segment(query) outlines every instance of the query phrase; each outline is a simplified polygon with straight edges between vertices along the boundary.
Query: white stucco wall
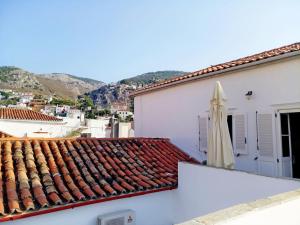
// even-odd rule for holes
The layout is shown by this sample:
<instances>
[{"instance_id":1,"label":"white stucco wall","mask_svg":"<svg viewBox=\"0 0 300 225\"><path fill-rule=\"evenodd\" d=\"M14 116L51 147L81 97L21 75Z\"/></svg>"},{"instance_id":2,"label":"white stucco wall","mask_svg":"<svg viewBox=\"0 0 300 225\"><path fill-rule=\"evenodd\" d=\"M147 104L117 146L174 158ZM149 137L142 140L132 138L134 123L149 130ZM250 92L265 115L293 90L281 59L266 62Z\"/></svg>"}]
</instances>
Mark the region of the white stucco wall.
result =
<instances>
[{"instance_id":1,"label":"white stucco wall","mask_svg":"<svg viewBox=\"0 0 300 225\"><path fill-rule=\"evenodd\" d=\"M300 188L300 182L292 179L283 179L261 176L239 171L233 171L185 163L179 163L179 182L178 189L173 192L174 208L175 223L179 223L222 209L242 203L248 202Z\"/></svg>"},{"instance_id":2,"label":"white stucco wall","mask_svg":"<svg viewBox=\"0 0 300 225\"><path fill-rule=\"evenodd\" d=\"M130 122L119 122L118 127L118 137L121 138L133 137L132 134L132 132L134 132L132 129L132 123Z\"/></svg>"},{"instance_id":3,"label":"white stucco wall","mask_svg":"<svg viewBox=\"0 0 300 225\"><path fill-rule=\"evenodd\" d=\"M229 113L237 114L240 113L246 113L247 117L247 142L248 154L240 155L236 160L236 168L242 170L253 172L258 172L258 161L255 160L257 153L256 110L260 113L269 112L273 112L278 109L297 108L300 110L300 90L299 86L300 80L300 56L282 60L266 64L259 65L239 71L229 72L225 75L204 79L151 92L136 96L134 101L135 107L135 135L146 137L166 137L189 154L200 160L204 160L206 157L205 153L199 151L199 135L198 114L207 113L209 108L209 103L214 87L216 81L220 80L228 99L228 103ZM249 101L244 95L249 91L253 91L253 96ZM276 172L277 168L273 168L272 171L266 171L266 174L281 175ZM274 157L273 166L277 164Z\"/></svg>"},{"instance_id":4,"label":"white stucco wall","mask_svg":"<svg viewBox=\"0 0 300 225\"><path fill-rule=\"evenodd\" d=\"M103 138L107 137L107 129L106 129L109 123L109 118L101 118L99 119L86 119L86 123L87 129L83 132L87 133L91 133L91 137L99 138Z\"/></svg>"},{"instance_id":5,"label":"white stucco wall","mask_svg":"<svg viewBox=\"0 0 300 225\"><path fill-rule=\"evenodd\" d=\"M300 223L299 211L300 205L300 197L299 197L292 200L284 202L280 204L276 204L273 206L257 209L234 218L227 220L225 218L223 222L218 223L218 225L249 225L258 224L287 225L299 225Z\"/></svg>"},{"instance_id":6,"label":"white stucco wall","mask_svg":"<svg viewBox=\"0 0 300 225\"><path fill-rule=\"evenodd\" d=\"M37 216L4 223L6 225L56 225L60 224L81 225L97 225L97 216L104 214L129 209L135 210L137 225L172 225L173 215L171 211L172 191L162 191L164 192L159 192L135 197L117 200L85 206L51 213Z\"/></svg>"},{"instance_id":7,"label":"white stucco wall","mask_svg":"<svg viewBox=\"0 0 300 225\"><path fill-rule=\"evenodd\" d=\"M22 137L26 136L31 137L60 137L66 134L67 131L65 127L65 124L60 122L50 122L36 121L6 120L0 120L0 130L12 135L16 137ZM36 132L42 132L38 133L34 133ZM47 133L42 133L43 132L45 132Z\"/></svg>"},{"instance_id":8,"label":"white stucco wall","mask_svg":"<svg viewBox=\"0 0 300 225\"><path fill-rule=\"evenodd\" d=\"M63 121L59 122L55 121L45 121L23 120L0 120L0 130L12 135L16 137L47 137L45 138L54 137L62 137L70 132L79 128L80 126L80 119L74 118L65 118L64 116Z\"/></svg>"},{"instance_id":9,"label":"white stucco wall","mask_svg":"<svg viewBox=\"0 0 300 225\"><path fill-rule=\"evenodd\" d=\"M80 118L74 117L76 118L63 117L65 118L62 118L64 122L63 129L63 133L69 133L74 130L78 129L81 125L81 123L82 123Z\"/></svg>"}]
</instances>

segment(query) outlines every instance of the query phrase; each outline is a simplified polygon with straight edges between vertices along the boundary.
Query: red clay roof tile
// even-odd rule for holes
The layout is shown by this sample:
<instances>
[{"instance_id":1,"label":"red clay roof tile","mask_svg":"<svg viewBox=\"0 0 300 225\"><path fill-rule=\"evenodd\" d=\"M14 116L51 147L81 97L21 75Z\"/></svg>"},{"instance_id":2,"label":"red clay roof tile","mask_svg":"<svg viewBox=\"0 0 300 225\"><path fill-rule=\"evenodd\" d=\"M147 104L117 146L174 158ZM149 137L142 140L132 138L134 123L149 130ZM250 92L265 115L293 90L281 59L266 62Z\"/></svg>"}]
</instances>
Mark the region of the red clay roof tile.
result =
<instances>
[{"instance_id":1,"label":"red clay roof tile","mask_svg":"<svg viewBox=\"0 0 300 225\"><path fill-rule=\"evenodd\" d=\"M43 121L62 121L62 119L57 118L53 116L46 115L39 112L37 112L27 109L6 108L0 108L0 119L22 120L26 120Z\"/></svg>"},{"instance_id":2,"label":"red clay roof tile","mask_svg":"<svg viewBox=\"0 0 300 225\"><path fill-rule=\"evenodd\" d=\"M9 134L2 131L0 131L0 138L4 138L13 137L13 136Z\"/></svg>"},{"instance_id":3,"label":"red clay roof tile","mask_svg":"<svg viewBox=\"0 0 300 225\"><path fill-rule=\"evenodd\" d=\"M93 203L93 201L108 200L116 197L120 198L135 194L145 194L151 191L158 191L177 187L177 167L178 161L198 162L193 159L173 145L166 139L133 138L125 139L42 139L22 139L10 138L0 140L0 216L0 221L6 221L14 218L26 217L40 213L50 212L52 208L56 210L83 205L81 202Z\"/></svg>"}]
</instances>

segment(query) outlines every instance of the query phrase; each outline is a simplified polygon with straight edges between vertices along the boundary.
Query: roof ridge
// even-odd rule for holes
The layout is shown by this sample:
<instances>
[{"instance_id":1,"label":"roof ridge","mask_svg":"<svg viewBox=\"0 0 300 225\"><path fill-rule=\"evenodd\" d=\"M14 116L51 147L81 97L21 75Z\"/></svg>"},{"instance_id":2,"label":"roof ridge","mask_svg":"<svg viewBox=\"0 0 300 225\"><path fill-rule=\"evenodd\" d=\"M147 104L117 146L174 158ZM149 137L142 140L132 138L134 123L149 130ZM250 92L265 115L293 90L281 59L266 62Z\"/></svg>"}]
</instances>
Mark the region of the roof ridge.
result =
<instances>
[{"instance_id":1,"label":"roof ridge","mask_svg":"<svg viewBox=\"0 0 300 225\"><path fill-rule=\"evenodd\" d=\"M15 108L0 108L0 119L6 119L21 120L25 120L44 121L61 121L63 120L54 116L47 115L40 112L34 111L29 109Z\"/></svg>"},{"instance_id":2,"label":"roof ridge","mask_svg":"<svg viewBox=\"0 0 300 225\"><path fill-rule=\"evenodd\" d=\"M56 140L93 140L108 141L112 141L116 140L117 141L136 140L144 140L159 141L163 140L166 141L170 141L170 139L168 138L160 138L142 137L137 137L111 138L106 138L82 137L55 137L51 138L47 137L43 138L44 137L17 137L11 136L13 137L8 137L0 138L0 142L3 141L8 140L12 141L17 140L15 141L30 140L51 140L49 141Z\"/></svg>"},{"instance_id":3,"label":"roof ridge","mask_svg":"<svg viewBox=\"0 0 300 225\"><path fill-rule=\"evenodd\" d=\"M133 92L131 95L134 96L144 92L146 92L153 89L157 87L164 87L171 83L174 83L178 81L183 81L189 78L193 77L197 77L201 75L208 74L214 72L220 71L238 66L248 64L266 59L293 52L298 51L300 51L300 42L297 42L292 44L286 45L268 50L261 52L238 58L233 60L222 63L217 64L185 74L181 76L175 77L165 80L161 81L157 83L148 85L144 87Z\"/></svg>"}]
</instances>

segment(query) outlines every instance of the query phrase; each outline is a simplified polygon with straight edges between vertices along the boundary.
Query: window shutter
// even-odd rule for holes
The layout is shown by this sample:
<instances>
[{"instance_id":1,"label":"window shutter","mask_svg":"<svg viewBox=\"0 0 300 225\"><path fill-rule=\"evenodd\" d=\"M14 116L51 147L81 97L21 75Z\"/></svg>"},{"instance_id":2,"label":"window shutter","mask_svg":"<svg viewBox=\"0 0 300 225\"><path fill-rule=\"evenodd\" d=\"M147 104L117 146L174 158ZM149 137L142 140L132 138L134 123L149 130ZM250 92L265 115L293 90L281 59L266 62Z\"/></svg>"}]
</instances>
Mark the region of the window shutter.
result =
<instances>
[{"instance_id":1,"label":"window shutter","mask_svg":"<svg viewBox=\"0 0 300 225\"><path fill-rule=\"evenodd\" d=\"M208 147L208 116L207 114L205 115L199 115L199 137L200 151L202 152L206 152Z\"/></svg>"},{"instance_id":2,"label":"window shutter","mask_svg":"<svg viewBox=\"0 0 300 225\"><path fill-rule=\"evenodd\" d=\"M234 135L235 139L234 144L234 149L235 153L246 154L248 154L247 147L247 115L245 114L238 114L234 115Z\"/></svg>"},{"instance_id":3,"label":"window shutter","mask_svg":"<svg viewBox=\"0 0 300 225\"><path fill-rule=\"evenodd\" d=\"M258 112L257 117L257 121L258 141L258 145L259 155L265 157L273 157L273 114L269 113L271 114L266 113L264 114L259 114Z\"/></svg>"}]
</instances>

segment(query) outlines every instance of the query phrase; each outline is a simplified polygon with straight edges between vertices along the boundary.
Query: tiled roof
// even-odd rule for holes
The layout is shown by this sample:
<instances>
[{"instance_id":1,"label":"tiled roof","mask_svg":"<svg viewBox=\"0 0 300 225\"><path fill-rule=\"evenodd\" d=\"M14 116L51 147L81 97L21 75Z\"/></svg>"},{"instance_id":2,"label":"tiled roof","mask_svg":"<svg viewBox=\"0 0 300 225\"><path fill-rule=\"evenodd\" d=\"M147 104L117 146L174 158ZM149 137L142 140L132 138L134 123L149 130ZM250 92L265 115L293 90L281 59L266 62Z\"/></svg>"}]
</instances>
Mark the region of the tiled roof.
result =
<instances>
[{"instance_id":1,"label":"tiled roof","mask_svg":"<svg viewBox=\"0 0 300 225\"><path fill-rule=\"evenodd\" d=\"M0 138L2 138L13 137L13 136L2 131L0 131Z\"/></svg>"},{"instance_id":2,"label":"tiled roof","mask_svg":"<svg viewBox=\"0 0 300 225\"><path fill-rule=\"evenodd\" d=\"M177 184L177 171L178 161L198 162L172 144L166 139L135 138L119 139L107 139L81 138L76 139L0 139L0 169L0 216L0 221L22 218L78 206L139 195L176 188Z\"/></svg>"},{"instance_id":3,"label":"tiled roof","mask_svg":"<svg viewBox=\"0 0 300 225\"><path fill-rule=\"evenodd\" d=\"M53 116L46 115L39 112L37 112L27 109L6 108L0 108L0 120L3 119L22 120L26 120L45 121L62 121L62 120Z\"/></svg>"},{"instance_id":4,"label":"tiled roof","mask_svg":"<svg viewBox=\"0 0 300 225\"><path fill-rule=\"evenodd\" d=\"M297 51L300 51L300 42L289 45L281 47L266 51L260 53L245 57L235 60L211 66L210 67L193 72L177 77L173 78L160 82L144 87L132 93L133 96L146 92L156 89L163 88L167 86L174 85L180 82L188 81L193 78L200 78L211 74L215 72L221 72L227 69L233 68L238 66L245 65L263 60L272 58L278 56Z\"/></svg>"}]
</instances>

